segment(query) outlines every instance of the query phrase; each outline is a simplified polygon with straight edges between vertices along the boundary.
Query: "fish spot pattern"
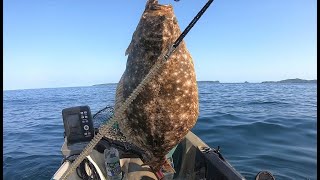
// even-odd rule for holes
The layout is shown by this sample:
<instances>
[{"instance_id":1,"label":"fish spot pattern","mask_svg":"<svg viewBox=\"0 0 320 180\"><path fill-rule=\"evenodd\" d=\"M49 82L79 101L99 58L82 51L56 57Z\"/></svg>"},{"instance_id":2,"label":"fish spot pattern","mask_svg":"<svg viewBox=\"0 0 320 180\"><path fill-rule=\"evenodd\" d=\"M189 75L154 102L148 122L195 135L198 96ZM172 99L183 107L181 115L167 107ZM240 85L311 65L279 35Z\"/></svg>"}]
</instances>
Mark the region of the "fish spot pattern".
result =
<instances>
[{"instance_id":1,"label":"fish spot pattern","mask_svg":"<svg viewBox=\"0 0 320 180\"><path fill-rule=\"evenodd\" d=\"M178 144L195 124L197 120L199 112L198 93L193 61L184 41L182 42L163 67L160 72L145 88L132 103L125 113L125 119L119 122L120 129L127 139L145 151L148 158L145 163L150 164L156 170L160 168L164 157L174 146ZM161 5L155 0L148 0L146 8L132 37L132 40L125 53L128 57L125 71L117 87L121 85L123 89L117 88L116 102L120 102L127 98L143 79L147 74L155 63L159 56L165 52L179 36L181 33L179 26L171 5ZM116 104L115 107L120 106Z\"/></svg>"}]
</instances>

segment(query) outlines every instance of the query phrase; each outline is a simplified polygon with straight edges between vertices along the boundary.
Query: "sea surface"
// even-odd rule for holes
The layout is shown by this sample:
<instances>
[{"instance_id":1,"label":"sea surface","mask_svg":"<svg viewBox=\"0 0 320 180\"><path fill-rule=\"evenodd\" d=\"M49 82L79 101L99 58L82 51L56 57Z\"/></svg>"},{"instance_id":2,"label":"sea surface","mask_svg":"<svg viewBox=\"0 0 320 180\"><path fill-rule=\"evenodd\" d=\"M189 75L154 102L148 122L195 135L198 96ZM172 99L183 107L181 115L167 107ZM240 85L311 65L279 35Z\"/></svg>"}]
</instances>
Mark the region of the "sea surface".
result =
<instances>
[{"instance_id":1,"label":"sea surface","mask_svg":"<svg viewBox=\"0 0 320 180\"><path fill-rule=\"evenodd\" d=\"M317 131L317 84L255 84L251 83L243 84L229 84L199 83L200 113L198 121L192 131L214 149L219 145L222 153L229 163L247 179L253 179L260 170L267 170L273 173L277 180L286 179L317 179L317 173L317 141L316 137ZM50 179L59 167L62 159L62 155L60 150L64 140L63 135L64 130L61 112L63 108L82 105L89 105L93 114L107 105L114 105L116 84L101 86L23 90L3 91L4 101L3 137L4 141L3 148L3 160L4 180L25 180Z\"/></svg>"}]
</instances>

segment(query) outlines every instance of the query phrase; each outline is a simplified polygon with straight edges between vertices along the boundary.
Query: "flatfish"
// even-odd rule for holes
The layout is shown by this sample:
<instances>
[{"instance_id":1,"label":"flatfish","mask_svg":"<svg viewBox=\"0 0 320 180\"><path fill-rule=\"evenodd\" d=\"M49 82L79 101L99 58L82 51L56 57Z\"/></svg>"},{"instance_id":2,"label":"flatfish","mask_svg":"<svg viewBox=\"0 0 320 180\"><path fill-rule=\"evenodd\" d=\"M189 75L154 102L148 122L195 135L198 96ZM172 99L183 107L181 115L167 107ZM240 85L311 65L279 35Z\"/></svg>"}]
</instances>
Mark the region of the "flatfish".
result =
<instances>
[{"instance_id":1,"label":"flatfish","mask_svg":"<svg viewBox=\"0 0 320 180\"><path fill-rule=\"evenodd\" d=\"M181 43L174 53L170 56L169 60L162 68L159 74L147 84L145 88L131 104L124 114L122 119L118 122L121 131L129 142L134 144L146 152L146 156L145 163L151 166L154 170L158 171L165 162L165 155L180 142L195 124L197 120L199 112L198 91L193 61L189 51L187 50L185 42ZM125 71L122 76L117 86L115 106L115 111L119 108L124 101L134 90L148 73L157 60L173 43L178 38L181 33L172 5L160 5L157 0L148 0L144 11L137 27L133 34L131 42L125 53L128 57Z\"/></svg>"}]
</instances>

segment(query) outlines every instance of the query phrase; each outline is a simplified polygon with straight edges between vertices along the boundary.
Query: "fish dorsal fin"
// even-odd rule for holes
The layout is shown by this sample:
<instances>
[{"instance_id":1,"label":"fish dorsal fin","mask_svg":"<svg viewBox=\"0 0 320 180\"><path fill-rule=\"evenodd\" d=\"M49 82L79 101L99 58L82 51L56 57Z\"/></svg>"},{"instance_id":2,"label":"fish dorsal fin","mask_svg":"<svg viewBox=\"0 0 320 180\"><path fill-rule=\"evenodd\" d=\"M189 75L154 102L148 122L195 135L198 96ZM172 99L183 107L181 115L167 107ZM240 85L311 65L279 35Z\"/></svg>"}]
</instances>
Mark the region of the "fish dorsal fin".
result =
<instances>
[{"instance_id":1,"label":"fish dorsal fin","mask_svg":"<svg viewBox=\"0 0 320 180\"><path fill-rule=\"evenodd\" d=\"M132 37L132 39L128 47L125 52L125 56L129 55L131 53L136 40L137 39L139 39L136 36L136 31L135 31ZM145 12L149 10L152 10L155 6L159 5L158 2L158 0L147 0L147 2L145 8ZM136 28L138 28L140 24L138 24L138 27ZM144 17L144 14L143 15Z\"/></svg>"}]
</instances>

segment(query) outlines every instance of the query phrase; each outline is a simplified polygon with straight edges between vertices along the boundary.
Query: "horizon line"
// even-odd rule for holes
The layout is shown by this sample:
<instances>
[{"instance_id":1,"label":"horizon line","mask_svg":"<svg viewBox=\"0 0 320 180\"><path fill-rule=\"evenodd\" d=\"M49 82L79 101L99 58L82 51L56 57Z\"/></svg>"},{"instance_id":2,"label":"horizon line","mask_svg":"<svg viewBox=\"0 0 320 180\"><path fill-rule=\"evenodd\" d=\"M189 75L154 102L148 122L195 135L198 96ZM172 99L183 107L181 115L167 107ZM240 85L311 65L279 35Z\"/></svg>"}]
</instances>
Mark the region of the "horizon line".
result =
<instances>
[{"instance_id":1,"label":"horizon line","mask_svg":"<svg viewBox=\"0 0 320 180\"><path fill-rule=\"evenodd\" d=\"M110 82L106 83L97 84L89 85L85 85L71 86L67 86L49 87L43 87L35 88L17 89L3 89L3 91L7 91L24 90L29 90L44 89L48 89L65 88L71 88L88 87L97 86L101 85L118 84L118 82ZM247 81L235 82L221 82L218 80L197 80L197 82L220 82L216 84L243 84L245 83L256 84L264 82L270 82L270 81L270 80L258 82L251 82ZM281 81L283 80L273 80L275 81L271 81L271 82ZM301 78L288 78L291 79L299 79ZM302 80L306 80L308 79L300 79ZM310 79L313 80L318 80L316 79ZM310 81L309 79L308 81Z\"/></svg>"}]
</instances>

